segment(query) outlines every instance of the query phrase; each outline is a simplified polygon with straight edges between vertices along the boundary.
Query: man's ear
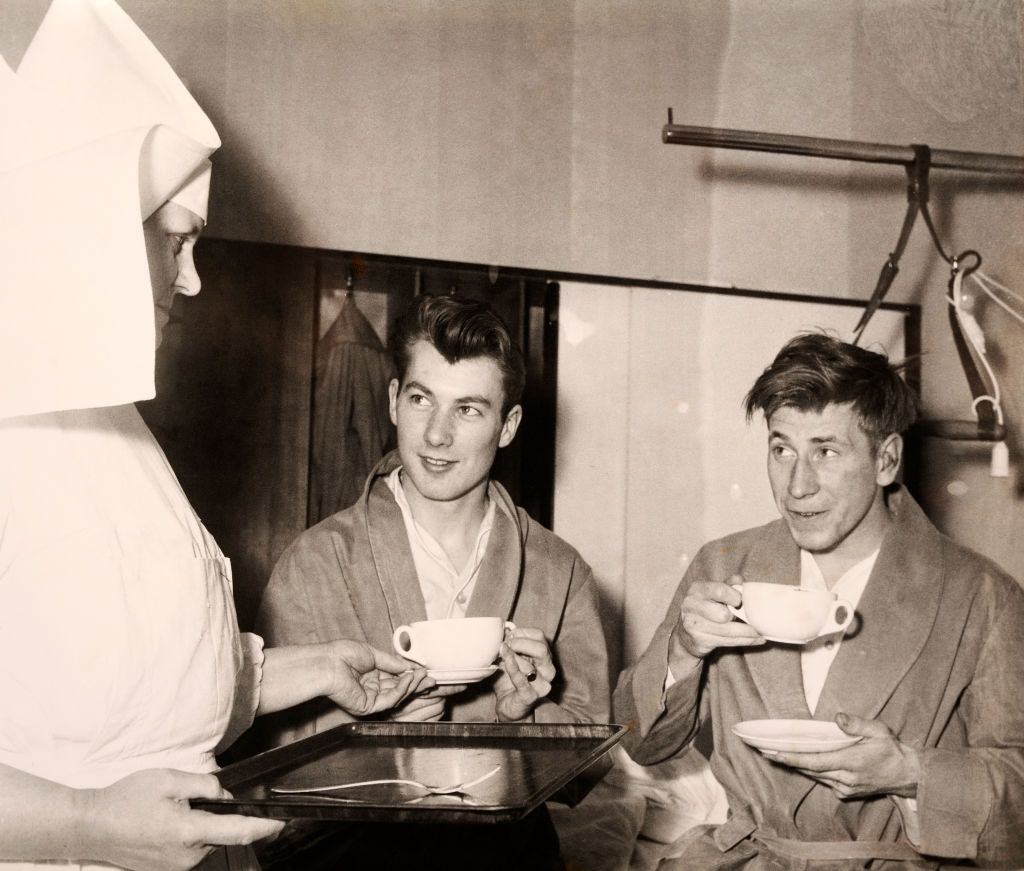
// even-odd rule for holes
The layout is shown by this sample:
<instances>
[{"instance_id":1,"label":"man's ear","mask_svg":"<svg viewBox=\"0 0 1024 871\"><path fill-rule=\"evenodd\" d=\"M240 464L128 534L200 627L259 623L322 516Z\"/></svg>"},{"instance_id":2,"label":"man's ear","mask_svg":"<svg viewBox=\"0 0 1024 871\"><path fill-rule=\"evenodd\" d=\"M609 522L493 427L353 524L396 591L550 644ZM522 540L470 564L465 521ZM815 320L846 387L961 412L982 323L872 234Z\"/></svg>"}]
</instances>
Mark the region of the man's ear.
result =
<instances>
[{"instance_id":1,"label":"man's ear","mask_svg":"<svg viewBox=\"0 0 1024 871\"><path fill-rule=\"evenodd\" d=\"M903 447L903 440L901 435L894 433L886 437L879 445L876 456L876 481L879 486L887 486L895 480L900 470Z\"/></svg>"},{"instance_id":2,"label":"man's ear","mask_svg":"<svg viewBox=\"0 0 1024 871\"><path fill-rule=\"evenodd\" d=\"M390 381L388 390L389 396L389 412L391 423L397 426L397 398L400 385L398 379L395 378Z\"/></svg>"},{"instance_id":3,"label":"man's ear","mask_svg":"<svg viewBox=\"0 0 1024 871\"><path fill-rule=\"evenodd\" d=\"M522 415L522 406L517 404L508 412L503 423L498 445L501 449L511 443L517 431L521 421Z\"/></svg>"}]
</instances>

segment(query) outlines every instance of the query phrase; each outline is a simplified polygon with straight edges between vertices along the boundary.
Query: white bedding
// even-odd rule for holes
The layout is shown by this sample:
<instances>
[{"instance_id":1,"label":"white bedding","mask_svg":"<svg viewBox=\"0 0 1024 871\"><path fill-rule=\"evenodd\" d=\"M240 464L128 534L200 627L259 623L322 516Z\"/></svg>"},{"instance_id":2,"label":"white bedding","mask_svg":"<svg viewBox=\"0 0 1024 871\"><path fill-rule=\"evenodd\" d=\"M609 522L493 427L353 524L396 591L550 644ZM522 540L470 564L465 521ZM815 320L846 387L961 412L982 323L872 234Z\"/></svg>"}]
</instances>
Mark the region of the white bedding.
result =
<instances>
[{"instance_id":1,"label":"white bedding","mask_svg":"<svg viewBox=\"0 0 1024 871\"><path fill-rule=\"evenodd\" d=\"M613 769L575 809L551 803L549 808L561 841L562 853L570 871L652 871L673 842L695 825L724 822L728 810L724 792L713 776L706 758L694 747L682 756L647 768L633 762L619 746L612 750Z\"/></svg>"}]
</instances>

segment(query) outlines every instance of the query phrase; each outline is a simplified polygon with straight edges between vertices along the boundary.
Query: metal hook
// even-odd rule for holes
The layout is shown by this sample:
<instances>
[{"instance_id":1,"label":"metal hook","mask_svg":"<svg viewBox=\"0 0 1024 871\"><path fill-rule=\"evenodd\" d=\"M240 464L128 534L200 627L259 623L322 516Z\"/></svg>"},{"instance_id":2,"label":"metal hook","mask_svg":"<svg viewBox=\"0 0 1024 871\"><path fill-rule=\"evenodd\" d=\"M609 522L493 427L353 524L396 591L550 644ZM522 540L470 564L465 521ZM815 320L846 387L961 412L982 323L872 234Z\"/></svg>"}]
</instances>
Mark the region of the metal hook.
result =
<instances>
[{"instance_id":1,"label":"metal hook","mask_svg":"<svg viewBox=\"0 0 1024 871\"><path fill-rule=\"evenodd\" d=\"M982 257L976 250L968 249L953 258L954 271L960 265L965 258L973 258L973 263L963 269L963 277L965 278L979 269L982 263Z\"/></svg>"}]
</instances>

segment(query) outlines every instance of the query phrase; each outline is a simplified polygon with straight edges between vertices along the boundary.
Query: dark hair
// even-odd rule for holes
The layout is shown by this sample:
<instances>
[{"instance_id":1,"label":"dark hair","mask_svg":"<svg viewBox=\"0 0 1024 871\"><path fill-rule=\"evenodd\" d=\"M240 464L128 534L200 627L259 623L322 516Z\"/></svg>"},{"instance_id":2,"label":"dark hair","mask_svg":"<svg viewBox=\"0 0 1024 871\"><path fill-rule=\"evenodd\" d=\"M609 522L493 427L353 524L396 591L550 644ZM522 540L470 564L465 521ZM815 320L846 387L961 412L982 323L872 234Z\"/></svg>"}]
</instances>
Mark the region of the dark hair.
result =
<instances>
[{"instance_id":1,"label":"dark hair","mask_svg":"<svg viewBox=\"0 0 1024 871\"><path fill-rule=\"evenodd\" d=\"M396 321L390 339L400 384L404 383L412 346L418 341L426 340L452 365L460 360L484 357L494 360L501 371L503 392L502 417L520 401L525 383L525 366L522 354L505 324L487 303L456 295L438 296L424 295L416 299Z\"/></svg>"},{"instance_id":2,"label":"dark hair","mask_svg":"<svg viewBox=\"0 0 1024 871\"><path fill-rule=\"evenodd\" d=\"M918 417L918 398L900 375L901 365L891 364L886 356L821 333L804 333L790 340L779 352L772 363L757 379L745 398L744 403L748 422L756 410L763 410L766 420L782 407L792 407L805 412L821 412L827 404L851 404L859 419L861 428L876 446L891 433L905 433Z\"/></svg>"}]
</instances>

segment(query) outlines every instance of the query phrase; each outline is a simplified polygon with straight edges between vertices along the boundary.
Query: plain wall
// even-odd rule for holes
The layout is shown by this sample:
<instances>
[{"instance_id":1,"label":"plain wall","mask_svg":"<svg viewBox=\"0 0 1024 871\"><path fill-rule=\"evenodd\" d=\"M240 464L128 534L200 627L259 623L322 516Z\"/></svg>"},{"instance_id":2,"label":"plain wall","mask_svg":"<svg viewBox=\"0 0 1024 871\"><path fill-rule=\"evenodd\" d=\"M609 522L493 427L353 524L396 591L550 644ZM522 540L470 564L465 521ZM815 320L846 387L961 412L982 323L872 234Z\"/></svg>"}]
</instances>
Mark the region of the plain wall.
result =
<instances>
[{"instance_id":1,"label":"plain wall","mask_svg":"<svg viewBox=\"0 0 1024 871\"><path fill-rule=\"evenodd\" d=\"M209 233L229 238L636 278L733 285L769 290L865 299L896 240L906 201L901 169L663 145L659 133L670 105L679 123L1012 154L1024 152L1024 92L1021 81L1021 19L1018 2L838 0L482 0L179 0L124 0L124 6L184 77L221 131ZM930 453L936 487L929 511L950 531L1024 577L1024 549L1015 546L1024 522L1019 474L1023 327L990 304L981 313L996 370L1003 379L1014 474L1007 480L985 475L986 451L939 444ZM1024 188L1019 181L936 171L931 202L939 229L950 249L978 248L990 276L1024 291ZM923 305L923 391L926 413L939 417L970 417L970 398L946 323L946 270L918 225L890 298ZM16 0L0 13L0 24L27 32L36 0Z\"/></svg>"}]
</instances>

